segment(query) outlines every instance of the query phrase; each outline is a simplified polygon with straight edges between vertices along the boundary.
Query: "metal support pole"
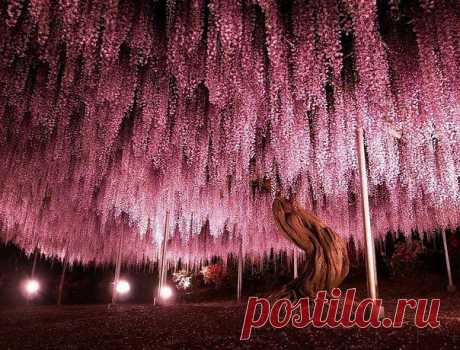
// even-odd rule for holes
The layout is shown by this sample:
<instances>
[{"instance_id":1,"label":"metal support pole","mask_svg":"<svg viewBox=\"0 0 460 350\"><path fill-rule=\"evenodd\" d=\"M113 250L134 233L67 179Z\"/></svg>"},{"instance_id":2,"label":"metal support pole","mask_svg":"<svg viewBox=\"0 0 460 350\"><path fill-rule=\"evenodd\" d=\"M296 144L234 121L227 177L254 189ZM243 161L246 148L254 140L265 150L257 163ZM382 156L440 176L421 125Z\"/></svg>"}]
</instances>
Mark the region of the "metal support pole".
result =
<instances>
[{"instance_id":1,"label":"metal support pole","mask_svg":"<svg viewBox=\"0 0 460 350\"><path fill-rule=\"evenodd\" d=\"M159 283L157 293L157 297L159 301L160 299L160 292L166 280L166 270L165 272L166 263L165 265L166 249L167 231L169 216L169 211L166 211L165 223L164 230L162 245L159 268Z\"/></svg>"},{"instance_id":2,"label":"metal support pole","mask_svg":"<svg viewBox=\"0 0 460 350\"><path fill-rule=\"evenodd\" d=\"M298 277L298 252L297 248L294 248L293 257L293 269L294 279L297 279Z\"/></svg>"},{"instance_id":3,"label":"metal support pole","mask_svg":"<svg viewBox=\"0 0 460 350\"><path fill-rule=\"evenodd\" d=\"M158 300L159 300L161 287L162 279L162 250L163 242L159 250L158 255L157 265L158 267L158 285L156 289L154 289L154 305L157 304Z\"/></svg>"},{"instance_id":4,"label":"metal support pole","mask_svg":"<svg viewBox=\"0 0 460 350\"><path fill-rule=\"evenodd\" d=\"M38 249L37 246L34 250L34 256L32 268L30 277L33 279L35 275L36 268L38 256ZM26 300L27 305L29 305L31 299L29 295L28 297L27 295Z\"/></svg>"},{"instance_id":5,"label":"metal support pole","mask_svg":"<svg viewBox=\"0 0 460 350\"><path fill-rule=\"evenodd\" d=\"M118 253L116 263L115 273L114 277L114 281L112 291L112 304L116 304L116 287L120 279L121 265L122 247L123 243L124 229L123 229L120 237Z\"/></svg>"},{"instance_id":6,"label":"metal support pole","mask_svg":"<svg viewBox=\"0 0 460 350\"><path fill-rule=\"evenodd\" d=\"M191 243L193 239L193 212L191 215L190 227L189 238L188 250L189 248L188 255L187 267L186 272L188 273L190 269L190 265L192 254L192 245Z\"/></svg>"},{"instance_id":7,"label":"metal support pole","mask_svg":"<svg viewBox=\"0 0 460 350\"><path fill-rule=\"evenodd\" d=\"M34 253L34 257L32 269L31 274L31 278L34 278L36 269L37 262L38 256L38 248L35 248Z\"/></svg>"},{"instance_id":8,"label":"metal support pole","mask_svg":"<svg viewBox=\"0 0 460 350\"><path fill-rule=\"evenodd\" d=\"M242 285L243 279L242 281L243 269L243 252L242 241L242 237L240 237L239 244L238 264L238 271L237 290L237 301L239 302L241 301L242 293Z\"/></svg>"},{"instance_id":9,"label":"metal support pole","mask_svg":"<svg viewBox=\"0 0 460 350\"><path fill-rule=\"evenodd\" d=\"M60 279L58 294L57 304L59 307L62 303L63 289L65 279L65 275L67 267L67 258L65 257L64 259L62 271Z\"/></svg>"},{"instance_id":10,"label":"metal support pole","mask_svg":"<svg viewBox=\"0 0 460 350\"><path fill-rule=\"evenodd\" d=\"M448 277L448 282L449 282L447 290L450 292L454 292L456 289L455 285L453 283L451 268L448 250L446 237L445 230L442 230L442 236L446 265Z\"/></svg>"},{"instance_id":11,"label":"metal support pole","mask_svg":"<svg viewBox=\"0 0 460 350\"><path fill-rule=\"evenodd\" d=\"M375 299L378 298L378 288L374 241L372 237L368 194L368 184L365 155L364 142L364 130L360 127L358 130L358 154L360 177L362 202L364 235L365 241L366 268L367 274L367 278L368 292L371 299Z\"/></svg>"}]
</instances>

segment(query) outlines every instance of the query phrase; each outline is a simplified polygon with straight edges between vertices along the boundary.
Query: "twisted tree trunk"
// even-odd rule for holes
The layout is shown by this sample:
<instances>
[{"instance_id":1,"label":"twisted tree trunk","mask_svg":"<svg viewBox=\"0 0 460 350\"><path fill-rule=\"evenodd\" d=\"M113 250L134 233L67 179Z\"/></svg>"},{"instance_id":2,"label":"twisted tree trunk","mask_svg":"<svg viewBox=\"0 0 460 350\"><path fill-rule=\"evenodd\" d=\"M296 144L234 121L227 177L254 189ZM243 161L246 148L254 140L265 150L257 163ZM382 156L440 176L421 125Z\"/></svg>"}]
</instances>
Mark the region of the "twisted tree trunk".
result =
<instances>
[{"instance_id":1,"label":"twisted tree trunk","mask_svg":"<svg viewBox=\"0 0 460 350\"><path fill-rule=\"evenodd\" d=\"M314 297L318 291L323 290L329 291L334 288L339 286L347 275L349 271L349 262L346 245L345 241L331 229L324 224L321 220L311 213L298 206L294 201L290 201L280 197L274 199L272 208L275 220L281 234L306 252L307 261L304 269L296 279L286 285L279 291L269 297L273 299L286 298L293 300L306 296Z\"/></svg>"}]
</instances>

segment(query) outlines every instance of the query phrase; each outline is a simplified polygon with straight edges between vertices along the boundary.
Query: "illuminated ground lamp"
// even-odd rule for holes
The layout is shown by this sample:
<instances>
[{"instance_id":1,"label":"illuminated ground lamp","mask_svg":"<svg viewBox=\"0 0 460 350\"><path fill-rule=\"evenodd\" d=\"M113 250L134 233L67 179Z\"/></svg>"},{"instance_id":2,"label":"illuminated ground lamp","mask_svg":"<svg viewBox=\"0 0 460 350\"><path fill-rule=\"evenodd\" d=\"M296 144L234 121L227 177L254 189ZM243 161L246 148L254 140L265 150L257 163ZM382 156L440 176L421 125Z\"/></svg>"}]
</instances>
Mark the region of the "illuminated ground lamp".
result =
<instances>
[{"instance_id":1,"label":"illuminated ground lamp","mask_svg":"<svg viewBox=\"0 0 460 350\"><path fill-rule=\"evenodd\" d=\"M165 285L160 288L160 292L159 294L161 301L165 302L171 299L173 295L173 291L172 288L166 285Z\"/></svg>"},{"instance_id":2,"label":"illuminated ground lamp","mask_svg":"<svg viewBox=\"0 0 460 350\"><path fill-rule=\"evenodd\" d=\"M24 284L24 290L26 294L27 298L31 298L35 296L39 291L40 290L40 286L39 282L35 279L28 279Z\"/></svg>"},{"instance_id":3,"label":"illuminated ground lamp","mask_svg":"<svg viewBox=\"0 0 460 350\"><path fill-rule=\"evenodd\" d=\"M119 280L116 284L115 289L118 295L125 295L129 293L130 289L130 283L125 280Z\"/></svg>"}]
</instances>

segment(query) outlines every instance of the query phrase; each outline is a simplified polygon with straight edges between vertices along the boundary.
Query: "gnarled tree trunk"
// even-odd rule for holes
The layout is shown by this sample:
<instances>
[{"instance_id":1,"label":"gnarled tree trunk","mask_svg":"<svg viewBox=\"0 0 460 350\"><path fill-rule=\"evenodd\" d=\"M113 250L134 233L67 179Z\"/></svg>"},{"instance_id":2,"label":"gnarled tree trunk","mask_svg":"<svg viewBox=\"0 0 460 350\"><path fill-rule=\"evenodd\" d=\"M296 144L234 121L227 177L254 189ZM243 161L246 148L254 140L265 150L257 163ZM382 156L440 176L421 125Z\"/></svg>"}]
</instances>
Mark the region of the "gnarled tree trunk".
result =
<instances>
[{"instance_id":1,"label":"gnarled tree trunk","mask_svg":"<svg viewBox=\"0 0 460 350\"><path fill-rule=\"evenodd\" d=\"M286 285L279 291L270 296L271 299L288 298L294 300L305 296L314 297L318 291L323 290L329 291L335 287L339 286L347 275L349 271L349 262L346 244L343 239L313 214L299 207L296 202L277 197L274 201L272 208L274 217L281 234L300 248L305 251L307 257L307 261L304 269L296 279Z\"/></svg>"}]
</instances>

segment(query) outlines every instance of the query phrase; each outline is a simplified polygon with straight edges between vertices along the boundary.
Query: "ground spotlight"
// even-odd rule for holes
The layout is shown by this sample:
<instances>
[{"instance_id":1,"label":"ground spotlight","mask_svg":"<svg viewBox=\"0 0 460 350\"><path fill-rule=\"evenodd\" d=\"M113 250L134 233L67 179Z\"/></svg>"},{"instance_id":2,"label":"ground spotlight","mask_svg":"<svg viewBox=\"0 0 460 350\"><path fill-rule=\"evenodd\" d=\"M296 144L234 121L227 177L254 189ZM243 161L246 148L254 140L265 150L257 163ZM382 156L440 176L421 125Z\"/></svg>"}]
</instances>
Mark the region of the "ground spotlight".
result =
<instances>
[{"instance_id":1,"label":"ground spotlight","mask_svg":"<svg viewBox=\"0 0 460 350\"><path fill-rule=\"evenodd\" d=\"M170 299L173 293L171 287L167 286L162 286L160 290L160 297L165 300Z\"/></svg>"},{"instance_id":2,"label":"ground spotlight","mask_svg":"<svg viewBox=\"0 0 460 350\"><path fill-rule=\"evenodd\" d=\"M115 288L117 293L123 295L123 294L127 294L130 290L130 283L125 280L121 280L117 282Z\"/></svg>"},{"instance_id":3,"label":"ground spotlight","mask_svg":"<svg viewBox=\"0 0 460 350\"><path fill-rule=\"evenodd\" d=\"M31 296L36 294L39 290L40 289L40 285L38 281L34 279L30 279L25 282L25 290L27 294Z\"/></svg>"}]
</instances>

